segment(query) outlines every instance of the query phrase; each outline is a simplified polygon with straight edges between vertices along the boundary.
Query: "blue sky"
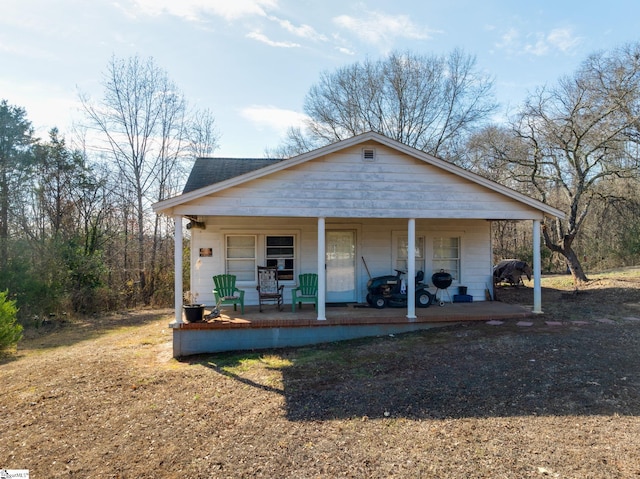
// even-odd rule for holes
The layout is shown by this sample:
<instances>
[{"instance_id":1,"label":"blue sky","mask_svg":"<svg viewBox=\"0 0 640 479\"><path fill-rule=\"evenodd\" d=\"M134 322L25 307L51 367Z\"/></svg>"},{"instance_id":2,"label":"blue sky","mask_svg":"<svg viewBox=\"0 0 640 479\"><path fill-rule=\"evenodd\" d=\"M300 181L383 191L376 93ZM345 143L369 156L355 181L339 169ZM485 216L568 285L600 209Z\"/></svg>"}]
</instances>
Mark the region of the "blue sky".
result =
<instances>
[{"instance_id":1,"label":"blue sky","mask_svg":"<svg viewBox=\"0 0 640 479\"><path fill-rule=\"evenodd\" d=\"M475 0L390 0L307 0L0 0L0 98L25 109L38 134L44 137L53 125L68 135L72 122L83 119L78 110L78 91L99 99L102 94L101 77L112 55L123 58L134 55L153 58L181 88L191 105L213 111L221 138L217 156L262 157L266 148L278 146L287 126L300 122L305 94L322 73L366 58L377 59L394 49L426 54L445 54L458 47L477 57L477 67L494 77L496 97L504 109L518 105L535 87L553 83L562 75L571 74L589 53L640 40L640 2L613 0L605 3L568 0L553 1Z\"/></svg>"}]
</instances>

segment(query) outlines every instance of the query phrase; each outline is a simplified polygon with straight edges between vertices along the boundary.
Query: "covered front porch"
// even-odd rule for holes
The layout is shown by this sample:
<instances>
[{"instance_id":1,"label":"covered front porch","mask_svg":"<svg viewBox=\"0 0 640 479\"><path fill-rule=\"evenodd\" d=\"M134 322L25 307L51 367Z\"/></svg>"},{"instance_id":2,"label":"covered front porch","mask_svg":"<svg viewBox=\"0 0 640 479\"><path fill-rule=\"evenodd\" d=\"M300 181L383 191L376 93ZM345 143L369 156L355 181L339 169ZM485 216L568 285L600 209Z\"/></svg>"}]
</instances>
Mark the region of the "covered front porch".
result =
<instances>
[{"instance_id":1,"label":"covered front porch","mask_svg":"<svg viewBox=\"0 0 640 479\"><path fill-rule=\"evenodd\" d=\"M451 322L513 318L541 312L541 225L546 217L562 217L561 211L443 160L371 131L285 160L267 160L198 158L182 194L155 204L154 210L175 219L175 289L174 356L222 351L286 347L413 331ZM486 301L493 291L491 223L498 220L532 221L533 305L527 309ZM206 323L188 324L182 319L183 283L183 221L190 232L189 297L196 295L200 304L215 305L211 277L222 274L233 276L238 289L246 292L244 315L226 310L221 318ZM257 267L276 267L285 302L290 298L301 274L317 274L317 310L306 309L299 313L257 313ZM440 271L452 275L452 287L466 287L473 303L450 304L420 309L421 285ZM405 308L376 310L360 306L368 298L368 280L391 274L396 270L405 276L386 285L401 285ZM377 295L388 299L391 288ZM426 274L426 280L417 279L419 270ZM352 306L332 307L338 301Z\"/></svg>"},{"instance_id":2,"label":"covered front porch","mask_svg":"<svg viewBox=\"0 0 640 479\"><path fill-rule=\"evenodd\" d=\"M317 313L311 305L292 313L289 305L285 305L282 312L273 307L265 307L263 313L259 312L258 306L246 306L244 315L230 307L222 309L219 317L196 323L172 323L174 357L215 352L293 347L365 337L398 334L427 329L457 322L520 319L534 315L531 308L497 301L485 301L476 303L448 303L441 307L434 305L427 308L416 308L416 318L408 319L404 308L375 309L359 304L326 305L326 321L317 321Z\"/></svg>"}]
</instances>

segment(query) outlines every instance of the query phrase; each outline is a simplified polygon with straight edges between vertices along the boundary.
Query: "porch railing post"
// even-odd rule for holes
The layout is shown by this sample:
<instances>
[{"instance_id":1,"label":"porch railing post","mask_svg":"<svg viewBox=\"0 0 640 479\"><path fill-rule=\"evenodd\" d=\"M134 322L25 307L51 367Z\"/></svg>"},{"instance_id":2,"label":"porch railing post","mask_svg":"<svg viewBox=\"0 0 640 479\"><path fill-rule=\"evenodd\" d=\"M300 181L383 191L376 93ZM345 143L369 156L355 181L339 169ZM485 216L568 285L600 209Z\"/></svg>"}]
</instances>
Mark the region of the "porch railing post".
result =
<instances>
[{"instance_id":1,"label":"porch railing post","mask_svg":"<svg viewBox=\"0 0 640 479\"><path fill-rule=\"evenodd\" d=\"M533 313L543 313L541 305L541 250L540 252L541 244L541 224L540 220L533 220L533 265L534 287Z\"/></svg>"},{"instance_id":2,"label":"porch railing post","mask_svg":"<svg viewBox=\"0 0 640 479\"><path fill-rule=\"evenodd\" d=\"M408 240L407 263L407 318L411 320L416 319L415 304L415 248L416 240L415 236L416 232L416 225L415 218L410 218L408 221Z\"/></svg>"},{"instance_id":3,"label":"porch railing post","mask_svg":"<svg viewBox=\"0 0 640 479\"><path fill-rule=\"evenodd\" d=\"M325 217L318 217L318 236L317 240L318 244L317 251L318 255L317 259L318 277L318 297L317 320L326 320L326 312L325 308L326 294L326 254Z\"/></svg>"},{"instance_id":4,"label":"porch railing post","mask_svg":"<svg viewBox=\"0 0 640 479\"><path fill-rule=\"evenodd\" d=\"M183 285L183 217L180 215L175 215L174 218L175 227L174 238L174 290L175 323L182 323Z\"/></svg>"}]
</instances>

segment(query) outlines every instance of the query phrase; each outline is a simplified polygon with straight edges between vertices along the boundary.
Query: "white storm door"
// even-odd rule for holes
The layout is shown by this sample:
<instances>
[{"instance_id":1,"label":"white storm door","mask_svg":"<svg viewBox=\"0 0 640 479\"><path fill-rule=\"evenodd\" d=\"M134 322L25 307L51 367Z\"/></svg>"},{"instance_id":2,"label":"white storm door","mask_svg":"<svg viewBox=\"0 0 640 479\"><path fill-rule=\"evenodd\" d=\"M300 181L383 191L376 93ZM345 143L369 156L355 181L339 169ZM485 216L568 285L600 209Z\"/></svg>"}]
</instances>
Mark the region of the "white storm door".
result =
<instances>
[{"instance_id":1,"label":"white storm door","mask_svg":"<svg viewBox=\"0 0 640 479\"><path fill-rule=\"evenodd\" d=\"M343 302L356 302L356 232L352 230L345 231L337 230L330 230L326 232L326 301L338 303Z\"/></svg>"}]
</instances>

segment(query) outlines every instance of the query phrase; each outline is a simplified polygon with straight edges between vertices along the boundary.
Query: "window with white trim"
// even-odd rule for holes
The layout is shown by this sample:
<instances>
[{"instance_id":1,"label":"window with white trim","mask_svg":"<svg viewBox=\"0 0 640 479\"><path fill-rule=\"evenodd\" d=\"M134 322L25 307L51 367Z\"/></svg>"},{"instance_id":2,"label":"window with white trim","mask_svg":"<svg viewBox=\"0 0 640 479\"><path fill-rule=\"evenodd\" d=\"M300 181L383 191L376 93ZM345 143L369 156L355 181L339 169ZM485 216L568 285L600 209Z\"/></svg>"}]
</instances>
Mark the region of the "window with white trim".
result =
<instances>
[{"instance_id":1,"label":"window with white trim","mask_svg":"<svg viewBox=\"0 0 640 479\"><path fill-rule=\"evenodd\" d=\"M460 275L460 243L461 245L460 237L435 237L433 240L433 257L432 261L433 273L439 272L442 270L452 275L453 281L459 281Z\"/></svg>"},{"instance_id":2,"label":"window with white trim","mask_svg":"<svg viewBox=\"0 0 640 479\"><path fill-rule=\"evenodd\" d=\"M265 238L265 258L266 266L277 268L278 281L293 281L295 276L295 237L292 235L267 235Z\"/></svg>"},{"instance_id":3,"label":"window with white trim","mask_svg":"<svg viewBox=\"0 0 640 479\"><path fill-rule=\"evenodd\" d=\"M396 269L408 272L408 236L399 236L397 241L396 262ZM424 243L425 245L424 237L416 237L415 246L415 269L416 273L419 271L425 271L425 266Z\"/></svg>"},{"instance_id":4,"label":"window with white trim","mask_svg":"<svg viewBox=\"0 0 640 479\"><path fill-rule=\"evenodd\" d=\"M256 235L227 235L226 240L225 257L227 274L231 274L235 275L237 281L254 281L256 276Z\"/></svg>"}]
</instances>

